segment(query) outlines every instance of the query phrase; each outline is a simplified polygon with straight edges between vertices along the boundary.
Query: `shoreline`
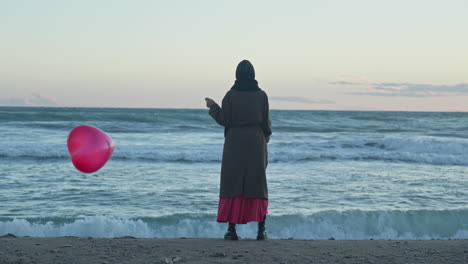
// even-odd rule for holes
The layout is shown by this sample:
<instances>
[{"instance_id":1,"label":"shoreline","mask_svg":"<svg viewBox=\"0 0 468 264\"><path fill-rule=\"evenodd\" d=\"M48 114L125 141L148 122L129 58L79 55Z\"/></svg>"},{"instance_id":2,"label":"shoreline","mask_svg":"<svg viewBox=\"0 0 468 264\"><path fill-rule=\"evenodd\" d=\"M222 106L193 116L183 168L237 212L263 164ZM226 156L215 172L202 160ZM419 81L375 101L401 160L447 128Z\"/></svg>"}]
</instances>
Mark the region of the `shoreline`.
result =
<instances>
[{"instance_id":1,"label":"shoreline","mask_svg":"<svg viewBox=\"0 0 468 264\"><path fill-rule=\"evenodd\" d=\"M114 238L54 237L16 237L12 235L0 236L0 263L164 263L168 264L181 263L292 263L462 263L468 263L468 239L434 240L307 240L285 239L272 239L265 241L258 241L250 239L242 239L238 241L229 241L218 239L173 238L169 239L155 238L134 238L129 236Z\"/></svg>"}]
</instances>

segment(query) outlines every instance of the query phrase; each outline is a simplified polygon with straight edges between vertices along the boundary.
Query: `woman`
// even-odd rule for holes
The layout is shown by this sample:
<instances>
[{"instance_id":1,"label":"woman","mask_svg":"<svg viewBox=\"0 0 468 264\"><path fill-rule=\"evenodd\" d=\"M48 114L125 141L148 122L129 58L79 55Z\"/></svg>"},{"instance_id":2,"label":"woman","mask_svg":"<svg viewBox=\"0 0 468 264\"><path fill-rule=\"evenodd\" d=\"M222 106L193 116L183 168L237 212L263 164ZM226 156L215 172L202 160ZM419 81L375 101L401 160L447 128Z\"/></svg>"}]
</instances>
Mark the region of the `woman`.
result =
<instances>
[{"instance_id":1,"label":"woman","mask_svg":"<svg viewBox=\"0 0 468 264\"><path fill-rule=\"evenodd\" d=\"M268 194L266 177L267 157L267 144L272 133L269 115L269 106L267 94L258 87L253 66L249 61L244 60L238 64L236 71L236 81L232 88L228 91L223 99L221 107L209 98L205 98L210 115L216 122L224 127L225 140L222 160L220 194L217 221L229 223L224 239L231 240L238 240L235 224L243 224L254 221L258 222L258 229L257 240L263 240L267 238L265 230L265 222L268 205Z\"/></svg>"}]
</instances>

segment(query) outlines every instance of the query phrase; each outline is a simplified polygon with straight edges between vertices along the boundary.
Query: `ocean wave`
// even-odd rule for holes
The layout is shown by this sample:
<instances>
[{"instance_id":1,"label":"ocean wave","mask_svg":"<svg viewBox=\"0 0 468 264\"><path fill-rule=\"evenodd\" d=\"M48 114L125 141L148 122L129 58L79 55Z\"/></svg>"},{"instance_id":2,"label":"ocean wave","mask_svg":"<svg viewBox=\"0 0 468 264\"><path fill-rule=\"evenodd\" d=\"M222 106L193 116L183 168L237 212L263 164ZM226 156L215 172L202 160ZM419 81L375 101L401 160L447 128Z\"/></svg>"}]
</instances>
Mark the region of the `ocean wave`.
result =
<instances>
[{"instance_id":1,"label":"ocean wave","mask_svg":"<svg viewBox=\"0 0 468 264\"><path fill-rule=\"evenodd\" d=\"M7 122L16 122L20 120L24 122L67 122L71 121L78 122L123 122L146 123L171 123L182 121L191 121L205 122L209 120L208 110L196 109L150 109L98 108L0 108L0 121Z\"/></svg>"},{"instance_id":2,"label":"ocean wave","mask_svg":"<svg viewBox=\"0 0 468 264\"><path fill-rule=\"evenodd\" d=\"M53 133L61 132L65 135L75 127L84 124L97 127L106 132L107 133L133 133L140 134L163 133L172 132L170 133L207 132L211 128L216 126L213 124L202 124L194 122L186 122L183 124L171 124L156 122L141 122L141 123L132 121L122 122L85 122L87 123L72 121L53 121L55 122L44 121L18 122L14 121L15 122L9 122L10 127L16 130L21 129L36 129L44 131L49 131Z\"/></svg>"},{"instance_id":3,"label":"ocean wave","mask_svg":"<svg viewBox=\"0 0 468 264\"><path fill-rule=\"evenodd\" d=\"M71 130L74 126L84 124L96 126L107 132L116 133L152 133L159 131L181 132L186 131L207 131L207 128L212 129L218 125L209 117L207 109L129 109L107 108L28 108L2 107L0 111L0 121L6 126L26 129L31 128L45 130ZM465 138L466 125L464 126L468 117L467 113L428 113L406 112L373 112L319 111L281 111L271 110L271 116L274 132L285 133L337 134L342 133L357 133L368 132L385 134L400 133L411 133L430 134L443 137L458 137Z\"/></svg>"},{"instance_id":4,"label":"ocean wave","mask_svg":"<svg viewBox=\"0 0 468 264\"><path fill-rule=\"evenodd\" d=\"M338 161L367 161L396 162L420 164L445 165L465 166L468 165L468 161L466 156L461 157L455 156L447 156L442 158L435 155L420 155L416 156L412 153L397 154L393 153L386 153L378 156L374 153L370 153L357 155L346 155L320 154L304 153L300 155L296 154L286 155L270 154L269 163L275 164L280 163L309 162ZM196 163L202 163L221 162L221 153L217 155L210 154L210 155L199 156L193 153L185 152L187 153L162 154L154 155L123 156L115 155L110 159L125 162L133 162L137 161L142 162ZM62 162L70 159L69 155L51 155L47 156L43 155L21 155L15 156L0 154L0 158L9 159L18 161L18 158L27 160L48 161L53 161Z\"/></svg>"},{"instance_id":5,"label":"ocean wave","mask_svg":"<svg viewBox=\"0 0 468 264\"><path fill-rule=\"evenodd\" d=\"M269 163L282 163L337 160L350 161L375 161L413 163L440 165L468 165L468 142L464 140L442 140L429 137L412 138L392 137L384 137L380 138L368 138L325 140L318 141L301 139L294 141L280 141L269 145ZM121 145L116 141L116 147L112 159L124 161L163 162L220 162L222 157L222 140L217 144L209 143L197 144L186 138L178 138L177 140L160 145L125 144ZM7 159L55 160L59 161L69 159L65 143L59 144L36 145L27 143L23 145L5 144L0 150L0 157Z\"/></svg>"},{"instance_id":6,"label":"ocean wave","mask_svg":"<svg viewBox=\"0 0 468 264\"><path fill-rule=\"evenodd\" d=\"M267 217L267 228L270 237L280 239L290 238L301 239L327 239L331 237L339 239L468 239L468 210L447 210L373 211L351 210L349 211L323 211L308 215L275 215ZM11 233L21 236L50 237L64 236L95 237L108 237L131 236L143 238L155 237L164 238L190 237L195 238L220 238L225 231L226 225L215 222L215 214L177 214L168 216L156 217L122 218L109 216L92 216L80 218L55 217L41 218L0 218L0 234ZM238 232L240 236L250 238L254 237L256 233L256 226L254 222L246 225L239 225Z\"/></svg>"}]
</instances>

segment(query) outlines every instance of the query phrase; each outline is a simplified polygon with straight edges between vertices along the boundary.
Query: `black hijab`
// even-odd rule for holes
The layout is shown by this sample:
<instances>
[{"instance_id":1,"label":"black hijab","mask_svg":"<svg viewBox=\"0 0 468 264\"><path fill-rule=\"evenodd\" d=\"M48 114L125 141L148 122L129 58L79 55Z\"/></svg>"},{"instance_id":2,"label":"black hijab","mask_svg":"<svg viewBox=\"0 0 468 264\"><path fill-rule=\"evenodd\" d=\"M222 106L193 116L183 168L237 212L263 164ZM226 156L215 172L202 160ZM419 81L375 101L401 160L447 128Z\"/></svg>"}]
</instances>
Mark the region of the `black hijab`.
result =
<instances>
[{"instance_id":1,"label":"black hijab","mask_svg":"<svg viewBox=\"0 0 468 264\"><path fill-rule=\"evenodd\" d=\"M255 79L255 71L253 65L247 60L242 60L238 65L236 71L236 80L234 84L231 89L233 90L242 91L257 91L261 89L258 87L258 83Z\"/></svg>"}]
</instances>

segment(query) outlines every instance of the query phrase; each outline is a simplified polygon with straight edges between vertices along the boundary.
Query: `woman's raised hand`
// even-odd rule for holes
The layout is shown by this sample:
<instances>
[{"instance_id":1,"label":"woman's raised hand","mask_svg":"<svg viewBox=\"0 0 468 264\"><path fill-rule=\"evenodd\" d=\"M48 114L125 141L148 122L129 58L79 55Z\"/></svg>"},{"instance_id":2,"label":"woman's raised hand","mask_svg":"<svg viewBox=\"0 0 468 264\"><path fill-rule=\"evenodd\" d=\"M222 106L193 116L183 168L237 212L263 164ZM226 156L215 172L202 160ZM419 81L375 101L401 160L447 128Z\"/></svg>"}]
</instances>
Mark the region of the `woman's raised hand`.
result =
<instances>
[{"instance_id":1,"label":"woman's raised hand","mask_svg":"<svg viewBox=\"0 0 468 264\"><path fill-rule=\"evenodd\" d=\"M207 107L209 108L213 105L217 103L213 100L209 98L205 98L206 104Z\"/></svg>"}]
</instances>

